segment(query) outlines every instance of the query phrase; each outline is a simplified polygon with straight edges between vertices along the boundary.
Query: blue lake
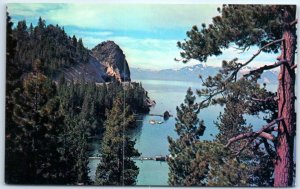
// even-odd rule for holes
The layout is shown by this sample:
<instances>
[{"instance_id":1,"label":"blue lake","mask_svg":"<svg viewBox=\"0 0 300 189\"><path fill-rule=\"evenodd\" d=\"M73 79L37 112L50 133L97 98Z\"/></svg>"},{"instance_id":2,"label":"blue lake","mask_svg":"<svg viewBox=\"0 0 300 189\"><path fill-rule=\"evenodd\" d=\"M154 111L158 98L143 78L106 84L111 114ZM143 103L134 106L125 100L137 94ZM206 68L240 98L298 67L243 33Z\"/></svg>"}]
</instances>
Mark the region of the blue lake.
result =
<instances>
[{"instance_id":1,"label":"blue lake","mask_svg":"<svg viewBox=\"0 0 300 189\"><path fill-rule=\"evenodd\" d=\"M168 110L173 117L171 117L165 122L162 117L160 117L145 115L142 122L141 122L132 137L137 140L135 146L144 157L152 157L158 155L162 155L164 156L169 154L167 137L170 136L176 139L177 135L174 130L175 126L176 107L183 103L187 90L190 86L194 92L201 87L200 83L191 82L173 81L151 80L137 80L138 82L142 82L143 86L148 92L150 98L156 101L156 105L150 109L150 114L163 114L164 111ZM168 185L168 174L169 170L167 162L149 161L135 161L140 169L138 177L137 185L141 185L164 186ZM204 136L200 139L205 140L212 140L218 131L214 124L223 108L219 106L212 106L200 112L199 119L203 119L206 126L206 130ZM252 124L256 129L265 123L261 120L262 116L246 116L247 122ZM148 122L153 119L159 121L164 121L164 123L152 125Z\"/></svg>"},{"instance_id":2,"label":"blue lake","mask_svg":"<svg viewBox=\"0 0 300 189\"><path fill-rule=\"evenodd\" d=\"M144 157L151 157L159 155L165 156L169 154L167 137L170 136L174 138L178 137L174 130L175 126L176 106L179 106L183 101L185 97L187 89L190 87L194 90L201 88L200 83L176 81L150 80L134 80L142 83L143 87L147 90L150 98L156 101L156 105L150 109L150 114L163 114L167 109L173 117L170 117L166 122L162 117L145 115L143 116L142 120L138 121L138 127L132 132L131 137L137 141L135 146ZM137 180L137 185L146 186L168 186L168 174L169 170L167 162L162 162L150 160L141 161L137 160L136 163L140 170ZM223 108L219 106L212 106L200 112L199 119L203 119L206 126L206 130L204 136L200 139L205 140L212 140L218 131L214 124ZM254 127L254 129L259 127L265 123L261 120L262 116L254 117L247 116L246 118L248 123L251 123ZM91 171L89 176L94 179L95 172L98 161L96 160L91 160L89 166ZM163 124L155 124L153 125L149 123L150 120L163 121Z\"/></svg>"}]
</instances>

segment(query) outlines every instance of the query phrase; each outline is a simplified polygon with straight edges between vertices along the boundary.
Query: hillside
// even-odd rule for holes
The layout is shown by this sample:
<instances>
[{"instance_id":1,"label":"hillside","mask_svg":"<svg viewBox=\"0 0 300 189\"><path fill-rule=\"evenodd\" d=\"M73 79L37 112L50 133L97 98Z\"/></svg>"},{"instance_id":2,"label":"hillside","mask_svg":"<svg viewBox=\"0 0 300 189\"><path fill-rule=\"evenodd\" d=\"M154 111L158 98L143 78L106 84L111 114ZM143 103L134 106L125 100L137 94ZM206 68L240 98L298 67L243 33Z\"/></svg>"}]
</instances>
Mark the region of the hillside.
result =
<instances>
[{"instance_id":1,"label":"hillside","mask_svg":"<svg viewBox=\"0 0 300 189\"><path fill-rule=\"evenodd\" d=\"M124 54L120 47L112 41L103 42L99 44L91 50L85 48L81 38L77 39L76 36L71 37L67 35L63 27L51 25L46 25L45 21L40 18L36 27L31 24L28 28L26 21L20 21L14 29L13 32L13 36L16 42L16 53L13 60L20 63L23 74L29 73L32 69L33 62L38 59L41 63L41 68L44 73L54 79L57 80L63 76L65 79L74 81L81 79L92 82L102 82L115 80L120 81L130 81L130 74L129 67Z\"/></svg>"}]
</instances>

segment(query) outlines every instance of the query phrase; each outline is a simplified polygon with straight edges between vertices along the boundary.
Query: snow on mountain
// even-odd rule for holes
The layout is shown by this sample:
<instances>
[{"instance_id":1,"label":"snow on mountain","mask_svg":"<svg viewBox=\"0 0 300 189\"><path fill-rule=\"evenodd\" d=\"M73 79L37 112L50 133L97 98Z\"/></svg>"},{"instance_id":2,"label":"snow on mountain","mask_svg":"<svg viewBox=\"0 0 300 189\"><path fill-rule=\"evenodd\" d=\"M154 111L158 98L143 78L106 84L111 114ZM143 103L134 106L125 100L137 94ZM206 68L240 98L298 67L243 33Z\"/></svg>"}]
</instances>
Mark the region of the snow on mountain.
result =
<instances>
[{"instance_id":1,"label":"snow on mountain","mask_svg":"<svg viewBox=\"0 0 300 189\"><path fill-rule=\"evenodd\" d=\"M199 64L197 65L184 67L180 69L165 69L157 71L149 70L150 69L131 68L131 76L132 80L141 80L139 79L147 80L145 79L152 80L167 80L174 81L172 80L181 81L190 81L199 82L199 76L200 74L203 78L207 78L209 76L213 76L217 74L219 69L221 69L219 67L215 67ZM260 80L259 81L260 83L277 84L277 78L278 72L275 70L266 70L262 75ZM244 67L240 72L242 76L255 68L248 67Z\"/></svg>"}]
</instances>

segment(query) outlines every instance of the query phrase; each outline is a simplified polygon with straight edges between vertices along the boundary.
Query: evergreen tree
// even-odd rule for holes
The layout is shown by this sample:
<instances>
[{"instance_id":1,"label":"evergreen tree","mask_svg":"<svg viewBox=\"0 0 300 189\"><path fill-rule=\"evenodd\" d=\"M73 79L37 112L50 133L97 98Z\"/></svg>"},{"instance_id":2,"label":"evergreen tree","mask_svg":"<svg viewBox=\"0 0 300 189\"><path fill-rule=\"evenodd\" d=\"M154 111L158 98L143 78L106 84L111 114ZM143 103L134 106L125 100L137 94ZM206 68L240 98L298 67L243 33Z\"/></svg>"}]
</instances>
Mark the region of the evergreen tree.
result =
<instances>
[{"instance_id":1,"label":"evergreen tree","mask_svg":"<svg viewBox=\"0 0 300 189\"><path fill-rule=\"evenodd\" d=\"M280 67L278 91L276 99L270 97L259 99L252 95L252 103L259 101L265 108L268 103L277 104L277 110L278 114L276 118L256 132L242 133L230 139L226 146L228 147L233 143L240 140L249 140L251 144L255 143L268 145L262 141L268 140L270 142L274 141L273 145L276 149L276 158L274 162L274 186L278 187L289 186L293 185L293 177L294 163L293 158L294 150L295 122L296 118L295 113L295 72L296 26L297 20L295 20L296 6L280 5L223 5L222 9L219 8L220 15L213 18L213 23L206 27L205 23L200 30L195 25L187 34L188 39L183 42L178 42L178 46L184 51L181 52L182 60L185 63L192 59L194 59L204 62L211 56L217 56L221 54L223 49L229 48L229 45L234 45L243 52L248 50L251 46L257 46L261 49L247 61L241 64L236 57L230 61L223 61L223 66L219 73L214 77L210 77L203 81L204 88L199 91L199 96L206 98L200 104L200 109L209 106L222 94L226 93L228 87L234 85L240 78L238 74L243 68L247 66L262 52L268 53L281 51L281 55L276 59L279 61L271 65L266 65L250 71L244 78L251 79L259 77L263 71L275 68ZM277 132L276 140L272 135L273 130ZM250 102L248 108L251 109L252 105Z\"/></svg>"},{"instance_id":2,"label":"evergreen tree","mask_svg":"<svg viewBox=\"0 0 300 189\"><path fill-rule=\"evenodd\" d=\"M196 143L199 142L199 137L203 135L205 128L203 121L199 121L197 117L198 104L195 104L195 100L196 98L193 94L192 90L189 88L183 104L179 107L177 107L177 113L175 129L180 139L175 140L168 136L168 140L170 144L169 150L170 152L171 158L168 159L168 163L170 168L169 179L169 184L172 186L195 186L204 185L203 181L204 177L202 170L197 173L192 171L196 165L192 160L196 158L197 149L196 148Z\"/></svg>"},{"instance_id":3,"label":"evergreen tree","mask_svg":"<svg viewBox=\"0 0 300 189\"><path fill-rule=\"evenodd\" d=\"M114 102L112 109L107 111L107 118L104 124L106 129L103 138L101 152L101 160L97 168L96 173L96 177L95 181L97 185L118 185L116 186L125 185L136 185L136 180L139 170L131 158L133 157L140 156L139 152L134 148L135 142L130 140L128 136L126 136L126 132L134 120L133 114L130 116L128 106L124 109L123 103L120 98L116 98Z\"/></svg>"},{"instance_id":4,"label":"evergreen tree","mask_svg":"<svg viewBox=\"0 0 300 189\"><path fill-rule=\"evenodd\" d=\"M14 183L18 182L22 174L22 170L18 169L16 162L22 162L20 154L16 149L17 144L14 139L15 139L19 129L12 119L14 103L13 98L13 92L20 84L20 70L18 65L14 61L13 62L16 48L16 41L13 37L12 27L13 23L11 22L11 18L7 12L6 25L6 73L7 73L6 78L6 100L5 133L5 183ZM10 171L14 169L16 171Z\"/></svg>"},{"instance_id":5,"label":"evergreen tree","mask_svg":"<svg viewBox=\"0 0 300 189\"><path fill-rule=\"evenodd\" d=\"M16 127L13 140L15 149L13 154L22 156L22 162L16 162L16 169L8 171L11 172L22 170L21 174L16 176L14 183L21 184L54 184L60 182L59 175L61 173L60 168L60 154L56 151L57 147L61 145L58 141L57 137L61 130L62 126L63 118L58 111L59 107L59 102L57 98L55 98L56 90L55 85L39 72L39 67L40 63L38 59L34 65L34 72L27 75L23 82L22 87L14 90L13 95L13 101L14 103L12 119Z\"/></svg>"},{"instance_id":6,"label":"evergreen tree","mask_svg":"<svg viewBox=\"0 0 300 189\"><path fill-rule=\"evenodd\" d=\"M62 70L58 68L65 68L70 66L76 64L83 62L88 62L89 58L89 51L83 45L82 40L78 44L76 37L70 38L59 26L47 25L45 21L40 17L38 20L38 24L34 28L31 23L28 29L27 25L25 20L19 21L17 27L13 31L13 35L16 40L17 38L17 44L15 56L14 61L18 63L22 66L22 71L28 73L32 70L32 62L37 58L41 59L43 63L41 69L47 76L54 77Z\"/></svg>"},{"instance_id":7,"label":"evergreen tree","mask_svg":"<svg viewBox=\"0 0 300 189\"><path fill-rule=\"evenodd\" d=\"M268 120L274 116L276 107L263 107L259 104L251 102L250 98L254 93L266 94L267 91L264 89L260 89L256 82L241 79L226 91L226 102L223 114L220 114L218 122L215 123L219 131L216 137L215 141L225 146L230 139L242 133L249 133L253 132L251 124L247 125L244 116L245 114L252 115L258 115L259 112L263 111L266 115L264 119ZM237 166L243 166L243 169L236 169L235 173L238 175L247 175L241 180L234 180L230 172L226 172L219 175L223 178L221 179L214 175L215 179L212 185L217 186L271 186L273 182L273 178L272 177L274 169L273 161L275 161L275 153L271 144L269 144L264 138L260 138L266 143L257 147L256 143L252 145L250 149L245 147L249 144L249 140L241 140L231 145L231 148L225 148L230 152L227 156L227 164L228 166L233 158L239 160L233 164ZM266 145L270 148L265 151ZM250 109L249 103L253 104ZM268 92L267 95L271 96ZM212 184L211 182L207 184Z\"/></svg>"},{"instance_id":8,"label":"evergreen tree","mask_svg":"<svg viewBox=\"0 0 300 189\"><path fill-rule=\"evenodd\" d=\"M227 91L225 96L215 99L214 103L221 103L226 101L226 106L223 114L220 115L218 122L215 123L219 130L219 132L213 141L204 141L197 139L193 139L197 132L195 131L196 123L191 122L198 120L197 116L198 110L198 104L194 104L195 98L189 89L185 102L187 104L193 104L193 112L192 114L186 106L181 105L181 109L177 110L177 116L176 131L179 137L176 141L169 139L171 156L168 161L170 166L169 183L174 186L265 186L269 186L273 181L272 176L274 168L272 163L275 158L273 153L267 153L264 149L252 147L253 151L249 149L242 149L248 142L242 141L232 144L235 148L226 148L227 141L241 132L252 132L252 126L247 126L242 114L257 114L258 110L251 109L247 108L249 102L249 97L253 91L260 91L262 95L266 90L260 90L255 82L250 82L246 80L239 80L236 85L231 86ZM191 144L184 141L191 138L195 141ZM182 128L193 128L195 129L185 130ZM187 103L189 98L192 103ZM234 150L241 148L238 152Z\"/></svg>"},{"instance_id":9,"label":"evergreen tree","mask_svg":"<svg viewBox=\"0 0 300 189\"><path fill-rule=\"evenodd\" d=\"M88 145L87 141L88 133L86 129L88 127L88 123L84 120L82 120L78 117L71 117L66 111L65 113L66 117L64 122L65 126L64 131L60 136L60 141L64 144L60 150L62 157L62 162L64 179L66 180L67 184L86 185L91 184L91 181L88 175L89 171L88 164L89 163L88 156Z\"/></svg>"},{"instance_id":10,"label":"evergreen tree","mask_svg":"<svg viewBox=\"0 0 300 189\"><path fill-rule=\"evenodd\" d=\"M75 35L73 35L72 40L73 45L76 47L77 47L77 39Z\"/></svg>"}]
</instances>

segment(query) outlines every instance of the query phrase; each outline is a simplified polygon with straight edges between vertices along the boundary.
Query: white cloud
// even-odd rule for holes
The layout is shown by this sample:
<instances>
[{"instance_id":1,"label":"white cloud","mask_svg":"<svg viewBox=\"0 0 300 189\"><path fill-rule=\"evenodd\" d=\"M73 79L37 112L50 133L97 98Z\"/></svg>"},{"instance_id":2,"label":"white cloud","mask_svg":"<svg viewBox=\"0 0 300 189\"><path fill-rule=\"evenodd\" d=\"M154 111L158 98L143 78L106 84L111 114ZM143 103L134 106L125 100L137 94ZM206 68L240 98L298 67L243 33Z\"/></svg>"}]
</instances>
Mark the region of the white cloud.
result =
<instances>
[{"instance_id":1,"label":"white cloud","mask_svg":"<svg viewBox=\"0 0 300 189\"><path fill-rule=\"evenodd\" d=\"M39 11L45 7L45 5L41 4L35 4L37 3L31 4L28 6L29 4L11 3L8 3L7 5L9 13L12 14L20 16L28 17L31 16L35 16L37 13Z\"/></svg>"},{"instance_id":2,"label":"white cloud","mask_svg":"<svg viewBox=\"0 0 300 189\"><path fill-rule=\"evenodd\" d=\"M216 5L184 4L186 5L176 4L168 4L170 5L162 4L8 4L9 12L14 15L33 16L41 16L47 20L50 20L61 25L69 25L88 28L115 29L134 30L139 30L143 31L148 30L152 30L164 28L190 28L192 25L211 22L211 17L217 14L216 8L219 6ZM47 11L40 11L47 7Z\"/></svg>"},{"instance_id":3,"label":"white cloud","mask_svg":"<svg viewBox=\"0 0 300 189\"><path fill-rule=\"evenodd\" d=\"M109 36L113 35L113 32L109 31L92 31L76 30L72 30L73 33L77 35L84 36L98 36L102 37L105 36Z\"/></svg>"},{"instance_id":4,"label":"white cloud","mask_svg":"<svg viewBox=\"0 0 300 189\"><path fill-rule=\"evenodd\" d=\"M219 5L190 4L186 5L174 4L170 5L162 4L8 4L10 14L14 16L28 17L36 19L40 16L46 19L47 23L51 22L63 26L72 26L76 29L69 30L69 35L75 35L83 39L84 44L89 48L92 48L103 41L112 40L116 42L123 50L131 67L139 67L151 69L179 68L185 66L183 63L175 62L173 58L180 58L179 50L176 45L177 40L183 40L179 38L169 39L159 39L151 35L135 36L133 31L147 32L153 34L161 31L165 32L163 35L169 35L165 31L179 30L180 36L184 35L185 31L189 30L192 25L210 22L212 17L218 14L216 9ZM225 50L221 56L215 57L208 57L207 66L221 66L222 60L231 60L237 56L240 62L244 62L250 58L259 48L252 48L241 55L237 50L231 47ZM276 56L277 55L262 53L249 65L252 67L256 67L275 62ZM187 65L192 65L199 64L197 60L191 60Z\"/></svg>"}]
</instances>

